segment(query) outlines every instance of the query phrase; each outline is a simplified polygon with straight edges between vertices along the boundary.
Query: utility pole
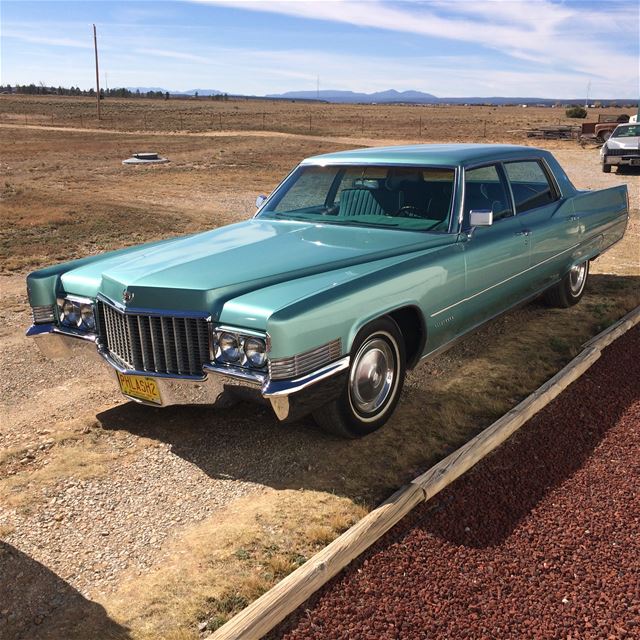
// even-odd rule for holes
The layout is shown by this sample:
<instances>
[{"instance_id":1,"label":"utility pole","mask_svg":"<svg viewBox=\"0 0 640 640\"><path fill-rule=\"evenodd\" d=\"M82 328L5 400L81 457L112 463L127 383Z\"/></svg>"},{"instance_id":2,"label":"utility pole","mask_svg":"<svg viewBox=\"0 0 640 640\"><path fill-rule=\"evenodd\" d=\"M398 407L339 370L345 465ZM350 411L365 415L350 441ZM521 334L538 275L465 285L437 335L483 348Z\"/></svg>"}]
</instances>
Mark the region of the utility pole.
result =
<instances>
[{"instance_id":1,"label":"utility pole","mask_svg":"<svg viewBox=\"0 0 640 640\"><path fill-rule=\"evenodd\" d=\"M589 81L587 87L587 91L585 105L585 109L587 109L589 105L589 97L591 86L591 81Z\"/></svg>"},{"instance_id":2,"label":"utility pole","mask_svg":"<svg viewBox=\"0 0 640 640\"><path fill-rule=\"evenodd\" d=\"M100 92L99 77L98 54L97 44L96 27L93 23L93 33L94 43L95 59L96 77L96 81L97 115L99 121L101 117L100 106Z\"/></svg>"}]
</instances>

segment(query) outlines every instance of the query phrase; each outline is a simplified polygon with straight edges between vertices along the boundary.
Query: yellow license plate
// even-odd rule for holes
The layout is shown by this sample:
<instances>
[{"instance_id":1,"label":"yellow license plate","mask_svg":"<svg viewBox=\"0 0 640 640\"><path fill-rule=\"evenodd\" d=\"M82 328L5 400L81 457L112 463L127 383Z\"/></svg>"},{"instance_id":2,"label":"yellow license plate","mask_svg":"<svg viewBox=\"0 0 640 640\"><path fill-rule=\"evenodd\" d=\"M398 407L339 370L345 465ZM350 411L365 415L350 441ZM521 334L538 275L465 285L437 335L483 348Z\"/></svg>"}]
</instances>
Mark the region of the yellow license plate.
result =
<instances>
[{"instance_id":1,"label":"yellow license plate","mask_svg":"<svg viewBox=\"0 0 640 640\"><path fill-rule=\"evenodd\" d=\"M162 403L159 389L156 380L150 377L134 375L125 375L117 372L120 388L123 394L149 402L161 405Z\"/></svg>"}]
</instances>

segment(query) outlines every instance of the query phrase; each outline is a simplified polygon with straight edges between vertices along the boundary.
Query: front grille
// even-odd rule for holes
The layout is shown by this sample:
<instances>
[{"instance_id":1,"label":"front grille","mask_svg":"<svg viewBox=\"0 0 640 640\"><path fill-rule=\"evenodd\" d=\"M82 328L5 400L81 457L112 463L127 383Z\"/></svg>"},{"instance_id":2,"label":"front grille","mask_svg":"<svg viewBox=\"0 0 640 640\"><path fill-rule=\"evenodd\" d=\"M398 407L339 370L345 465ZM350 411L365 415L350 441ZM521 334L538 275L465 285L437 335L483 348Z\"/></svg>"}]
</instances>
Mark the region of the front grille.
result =
<instances>
[{"instance_id":1,"label":"front grille","mask_svg":"<svg viewBox=\"0 0 640 640\"><path fill-rule=\"evenodd\" d=\"M340 338L306 352L291 357L271 360L269 364L270 376L273 379L288 379L295 378L310 372L332 361L337 359L342 355L341 350L341 343Z\"/></svg>"},{"instance_id":2,"label":"front grille","mask_svg":"<svg viewBox=\"0 0 640 640\"><path fill-rule=\"evenodd\" d=\"M32 307L33 320L34 324L50 323L54 321L54 309L53 305L44 305L42 306L36 306Z\"/></svg>"},{"instance_id":3,"label":"front grille","mask_svg":"<svg viewBox=\"0 0 640 640\"><path fill-rule=\"evenodd\" d=\"M605 156L630 156L634 157L640 155L640 149L630 149L632 148L624 149L611 149L607 148L605 152Z\"/></svg>"},{"instance_id":4,"label":"front grille","mask_svg":"<svg viewBox=\"0 0 640 640\"><path fill-rule=\"evenodd\" d=\"M203 364L210 361L208 324L205 318L180 317L146 314L124 313L99 300L98 307L98 318L101 336L104 346L115 360L125 368L141 371L170 374L201 376Z\"/></svg>"}]
</instances>

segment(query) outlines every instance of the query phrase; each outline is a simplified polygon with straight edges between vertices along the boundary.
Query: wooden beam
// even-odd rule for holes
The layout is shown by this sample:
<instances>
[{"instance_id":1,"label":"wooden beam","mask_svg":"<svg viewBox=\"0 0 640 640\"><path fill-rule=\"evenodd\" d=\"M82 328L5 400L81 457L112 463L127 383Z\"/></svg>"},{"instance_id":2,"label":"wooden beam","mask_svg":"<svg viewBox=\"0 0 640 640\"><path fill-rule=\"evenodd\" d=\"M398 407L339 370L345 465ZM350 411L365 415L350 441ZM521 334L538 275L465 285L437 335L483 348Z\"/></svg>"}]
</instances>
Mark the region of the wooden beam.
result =
<instances>
[{"instance_id":1,"label":"wooden beam","mask_svg":"<svg viewBox=\"0 0 640 640\"><path fill-rule=\"evenodd\" d=\"M418 504L424 501L424 491L416 484L410 484L400 489L381 505L375 509L304 564L247 607L210 636L208 640L257 640L273 628L348 564L382 536Z\"/></svg>"}]
</instances>

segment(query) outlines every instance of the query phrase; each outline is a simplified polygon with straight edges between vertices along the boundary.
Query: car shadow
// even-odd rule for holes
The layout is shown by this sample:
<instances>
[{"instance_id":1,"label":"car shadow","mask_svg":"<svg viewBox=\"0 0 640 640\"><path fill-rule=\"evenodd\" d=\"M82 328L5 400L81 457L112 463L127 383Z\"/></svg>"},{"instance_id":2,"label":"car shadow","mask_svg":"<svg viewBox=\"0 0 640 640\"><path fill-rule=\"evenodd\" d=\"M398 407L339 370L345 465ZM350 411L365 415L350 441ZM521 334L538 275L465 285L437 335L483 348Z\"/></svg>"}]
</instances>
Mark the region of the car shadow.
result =
<instances>
[{"instance_id":1,"label":"car shadow","mask_svg":"<svg viewBox=\"0 0 640 640\"><path fill-rule=\"evenodd\" d=\"M37 638L41 640L84 640L88 638L95 640L127 640L131 638L128 630L111 619L102 606L84 597L64 580L46 567L6 542L0 541L0 637L6 640L17 640Z\"/></svg>"},{"instance_id":2,"label":"car shadow","mask_svg":"<svg viewBox=\"0 0 640 640\"><path fill-rule=\"evenodd\" d=\"M526 368L528 364L516 334L523 323L547 317L551 311L540 303L533 303L502 316L482 329L477 340L465 339L449 353L449 372L442 373L435 364L432 371L427 364L408 381L403 398L390 422L381 430L362 439L346 440L324 434L309 417L289 425L279 423L269 407L240 403L230 408L216 409L206 406L177 406L158 409L128 402L100 413L97 418L103 429L127 431L137 436L168 444L172 453L195 465L212 478L239 479L278 489L304 489L330 492L372 505L386 498L398 488L466 442L500 415L490 403L483 409L459 397L459 390L443 387L436 393L429 389L431 376L454 376L459 363L472 359L483 363L487 347L513 334L515 357L522 361L513 367ZM637 284L638 278L603 275L593 275L592 285L597 294ZM599 295L582 303L598 306ZM449 403L457 403L456 410L449 415L447 408ZM565 363L575 354L568 351L562 356ZM591 330L595 333L601 329L595 322ZM523 396L514 396L512 406ZM549 340L546 328L543 340ZM560 341L559 349L568 346ZM606 304L601 313L606 314Z\"/></svg>"}]
</instances>

